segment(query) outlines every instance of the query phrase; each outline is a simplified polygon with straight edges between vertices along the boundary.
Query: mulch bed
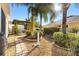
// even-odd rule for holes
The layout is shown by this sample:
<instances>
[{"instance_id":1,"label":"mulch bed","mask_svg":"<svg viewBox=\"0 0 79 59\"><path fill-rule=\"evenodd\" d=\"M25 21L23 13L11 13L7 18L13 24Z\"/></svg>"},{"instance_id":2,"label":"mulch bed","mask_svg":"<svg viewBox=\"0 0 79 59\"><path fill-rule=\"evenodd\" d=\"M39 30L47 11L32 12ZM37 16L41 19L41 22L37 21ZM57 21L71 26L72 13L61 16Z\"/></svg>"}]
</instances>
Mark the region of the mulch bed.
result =
<instances>
[{"instance_id":1,"label":"mulch bed","mask_svg":"<svg viewBox=\"0 0 79 59\"><path fill-rule=\"evenodd\" d=\"M23 39L28 41L35 42L36 42L36 38L30 37L32 36L24 36Z\"/></svg>"}]
</instances>

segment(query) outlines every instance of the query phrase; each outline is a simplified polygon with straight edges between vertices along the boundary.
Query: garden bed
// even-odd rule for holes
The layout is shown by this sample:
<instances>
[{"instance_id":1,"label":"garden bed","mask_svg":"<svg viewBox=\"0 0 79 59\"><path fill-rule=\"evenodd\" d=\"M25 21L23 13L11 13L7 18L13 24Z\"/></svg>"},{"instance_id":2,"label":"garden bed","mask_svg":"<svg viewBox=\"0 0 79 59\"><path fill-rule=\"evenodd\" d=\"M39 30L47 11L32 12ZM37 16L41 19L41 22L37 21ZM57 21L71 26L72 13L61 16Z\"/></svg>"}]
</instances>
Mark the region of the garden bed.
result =
<instances>
[{"instance_id":1,"label":"garden bed","mask_svg":"<svg viewBox=\"0 0 79 59\"><path fill-rule=\"evenodd\" d=\"M52 55L55 56L74 56L74 54L70 49L61 47L59 45L55 44L53 44L52 51Z\"/></svg>"},{"instance_id":2,"label":"garden bed","mask_svg":"<svg viewBox=\"0 0 79 59\"><path fill-rule=\"evenodd\" d=\"M36 38L31 36L26 36L22 39L29 41L34 42L36 42Z\"/></svg>"},{"instance_id":3,"label":"garden bed","mask_svg":"<svg viewBox=\"0 0 79 59\"><path fill-rule=\"evenodd\" d=\"M72 50L72 54L73 52L75 56L76 54L75 55L76 51L75 49L78 45L79 47L79 36L77 34L73 33L69 33L65 34L61 32L55 32L52 37L53 37L53 41L56 42L54 43L58 45L61 50L60 46L61 47L62 47L63 50L67 50L68 51L69 49L70 53Z\"/></svg>"}]
</instances>

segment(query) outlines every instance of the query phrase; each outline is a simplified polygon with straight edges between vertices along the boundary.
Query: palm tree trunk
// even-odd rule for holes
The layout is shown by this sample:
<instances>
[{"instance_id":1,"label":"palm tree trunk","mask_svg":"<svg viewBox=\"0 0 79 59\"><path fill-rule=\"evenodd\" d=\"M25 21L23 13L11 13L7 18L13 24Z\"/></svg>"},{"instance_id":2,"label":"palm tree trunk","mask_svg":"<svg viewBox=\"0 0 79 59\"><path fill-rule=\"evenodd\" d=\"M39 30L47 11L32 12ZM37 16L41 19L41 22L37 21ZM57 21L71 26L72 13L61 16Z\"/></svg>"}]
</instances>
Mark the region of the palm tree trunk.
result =
<instances>
[{"instance_id":1,"label":"palm tree trunk","mask_svg":"<svg viewBox=\"0 0 79 59\"><path fill-rule=\"evenodd\" d=\"M40 30L42 30L42 14L40 14ZM42 39L42 31L40 34L40 39Z\"/></svg>"},{"instance_id":2,"label":"palm tree trunk","mask_svg":"<svg viewBox=\"0 0 79 59\"><path fill-rule=\"evenodd\" d=\"M40 15L40 30L42 30L42 15Z\"/></svg>"},{"instance_id":3,"label":"palm tree trunk","mask_svg":"<svg viewBox=\"0 0 79 59\"><path fill-rule=\"evenodd\" d=\"M70 5L70 3L64 3L63 6L63 14L62 25L62 31L65 35L66 33L66 28L67 16L67 11Z\"/></svg>"},{"instance_id":4,"label":"palm tree trunk","mask_svg":"<svg viewBox=\"0 0 79 59\"><path fill-rule=\"evenodd\" d=\"M28 21L29 19L29 8L28 10Z\"/></svg>"},{"instance_id":5,"label":"palm tree trunk","mask_svg":"<svg viewBox=\"0 0 79 59\"><path fill-rule=\"evenodd\" d=\"M65 11L63 11L63 15L62 24L62 31L65 35L66 33L66 24L67 20L66 22L67 14L67 10Z\"/></svg>"}]
</instances>

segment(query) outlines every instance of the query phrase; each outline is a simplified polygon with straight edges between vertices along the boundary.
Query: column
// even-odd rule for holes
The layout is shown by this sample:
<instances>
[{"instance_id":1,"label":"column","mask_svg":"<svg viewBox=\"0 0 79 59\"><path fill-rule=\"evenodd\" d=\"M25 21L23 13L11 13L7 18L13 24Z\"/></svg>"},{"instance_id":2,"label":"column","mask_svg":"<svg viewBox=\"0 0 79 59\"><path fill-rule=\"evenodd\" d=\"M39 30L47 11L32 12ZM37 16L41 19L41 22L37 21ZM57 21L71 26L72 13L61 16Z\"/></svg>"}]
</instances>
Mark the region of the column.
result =
<instances>
[{"instance_id":1,"label":"column","mask_svg":"<svg viewBox=\"0 0 79 59\"><path fill-rule=\"evenodd\" d=\"M0 6L0 33L1 31L1 4Z\"/></svg>"},{"instance_id":2,"label":"column","mask_svg":"<svg viewBox=\"0 0 79 59\"><path fill-rule=\"evenodd\" d=\"M5 29L5 33L6 39L8 37L8 33L9 25L9 20L10 18L7 14L5 21L6 26L5 24L6 28Z\"/></svg>"}]
</instances>

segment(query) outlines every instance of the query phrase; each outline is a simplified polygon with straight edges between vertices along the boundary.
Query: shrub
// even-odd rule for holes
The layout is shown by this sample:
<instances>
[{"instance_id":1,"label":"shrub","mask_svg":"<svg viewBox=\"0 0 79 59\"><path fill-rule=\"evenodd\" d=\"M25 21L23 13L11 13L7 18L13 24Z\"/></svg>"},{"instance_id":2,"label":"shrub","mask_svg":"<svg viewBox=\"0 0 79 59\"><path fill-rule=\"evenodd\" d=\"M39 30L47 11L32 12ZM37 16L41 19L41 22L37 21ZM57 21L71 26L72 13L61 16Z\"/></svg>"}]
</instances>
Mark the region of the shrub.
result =
<instances>
[{"instance_id":1,"label":"shrub","mask_svg":"<svg viewBox=\"0 0 79 59\"><path fill-rule=\"evenodd\" d=\"M79 37L77 34L73 33L69 33L65 35L67 35L66 43L65 46L69 48L74 48L78 45Z\"/></svg>"},{"instance_id":2,"label":"shrub","mask_svg":"<svg viewBox=\"0 0 79 59\"><path fill-rule=\"evenodd\" d=\"M78 44L76 48L75 49L75 55L79 56L79 41L78 39ZM78 38L79 40L79 35Z\"/></svg>"},{"instance_id":3,"label":"shrub","mask_svg":"<svg viewBox=\"0 0 79 59\"><path fill-rule=\"evenodd\" d=\"M37 38L37 35L38 31L36 30L32 32L31 35L32 37ZM39 36L43 35L42 34L42 32L39 32Z\"/></svg>"},{"instance_id":4,"label":"shrub","mask_svg":"<svg viewBox=\"0 0 79 59\"><path fill-rule=\"evenodd\" d=\"M37 36L37 31L36 30L32 31L32 32L28 30L27 32L26 30L26 35L29 36L31 37L29 38L36 38Z\"/></svg>"},{"instance_id":5,"label":"shrub","mask_svg":"<svg viewBox=\"0 0 79 59\"><path fill-rule=\"evenodd\" d=\"M31 33L28 29L26 32L27 37L28 36L32 35L31 34Z\"/></svg>"},{"instance_id":6,"label":"shrub","mask_svg":"<svg viewBox=\"0 0 79 59\"><path fill-rule=\"evenodd\" d=\"M44 28L44 34L52 35L52 33L60 31L59 30L59 28L55 27L53 28Z\"/></svg>"},{"instance_id":7,"label":"shrub","mask_svg":"<svg viewBox=\"0 0 79 59\"><path fill-rule=\"evenodd\" d=\"M61 47L68 48L70 49L70 51L74 52L75 55L79 55L79 36L78 35L74 33L70 33L64 34L61 32L56 32L53 34L53 38L55 42L55 43Z\"/></svg>"},{"instance_id":8,"label":"shrub","mask_svg":"<svg viewBox=\"0 0 79 59\"><path fill-rule=\"evenodd\" d=\"M64 41L63 43L64 36L63 38L64 34L61 32L56 32L53 34L53 38L55 42L56 43L60 46L63 46L64 44L63 45Z\"/></svg>"},{"instance_id":9,"label":"shrub","mask_svg":"<svg viewBox=\"0 0 79 59\"><path fill-rule=\"evenodd\" d=\"M35 39L37 36L37 31L36 30L32 32L31 34Z\"/></svg>"},{"instance_id":10,"label":"shrub","mask_svg":"<svg viewBox=\"0 0 79 59\"><path fill-rule=\"evenodd\" d=\"M53 38L56 40L54 41L57 41L63 40L63 33L61 32L56 32L53 34Z\"/></svg>"},{"instance_id":11,"label":"shrub","mask_svg":"<svg viewBox=\"0 0 79 59\"><path fill-rule=\"evenodd\" d=\"M73 48L77 47L79 40L79 36L77 34L73 33L64 34L61 32L56 32L53 34L53 38L56 43L60 46L68 48Z\"/></svg>"}]
</instances>

